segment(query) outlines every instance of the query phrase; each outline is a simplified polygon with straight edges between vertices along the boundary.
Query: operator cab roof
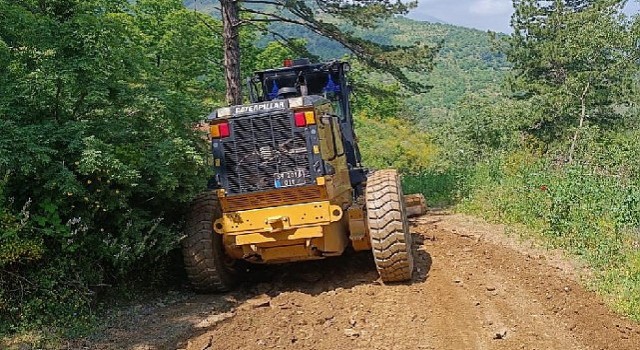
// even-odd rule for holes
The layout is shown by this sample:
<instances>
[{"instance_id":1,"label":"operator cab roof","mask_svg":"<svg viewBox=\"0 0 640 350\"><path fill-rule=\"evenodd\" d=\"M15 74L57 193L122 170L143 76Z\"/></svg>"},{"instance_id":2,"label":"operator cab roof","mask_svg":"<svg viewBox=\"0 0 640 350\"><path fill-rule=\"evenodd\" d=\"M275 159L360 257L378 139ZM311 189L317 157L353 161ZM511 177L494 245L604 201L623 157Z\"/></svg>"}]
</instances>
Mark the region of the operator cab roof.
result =
<instances>
[{"instance_id":1,"label":"operator cab roof","mask_svg":"<svg viewBox=\"0 0 640 350\"><path fill-rule=\"evenodd\" d=\"M342 66L345 72L350 68L347 62L337 60L321 63L311 64L308 59L285 60L285 67L271 69L255 72L253 79L262 84L261 102L235 106L219 108L208 116L208 120L232 117L250 112L267 111L273 109L282 109L280 102L285 101L286 108L294 108L314 105L327 92L339 92L341 82L339 73ZM308 95L287 98L281 95L281 90L292 89L299 86L298 82L303 75Z\"/></svg>"},{"instance_id":2,"label":"operator cab roof","mask_svg":"<svg viewBox=\"0 0 640 350\"><path fill-rule=\"evenodd\" d=\"M255 72L255 76L264 75L271 75L281 73L286 73L304 71L327 71L331 70L335 71L339 65L347 63L343 61L337 60L319 63L310 63L309 59L303 58L302 59L288 60L285 61L287 65L287 61L291 62L291 65L277 68L263 70Z\"/></svg>"}]
</instances>

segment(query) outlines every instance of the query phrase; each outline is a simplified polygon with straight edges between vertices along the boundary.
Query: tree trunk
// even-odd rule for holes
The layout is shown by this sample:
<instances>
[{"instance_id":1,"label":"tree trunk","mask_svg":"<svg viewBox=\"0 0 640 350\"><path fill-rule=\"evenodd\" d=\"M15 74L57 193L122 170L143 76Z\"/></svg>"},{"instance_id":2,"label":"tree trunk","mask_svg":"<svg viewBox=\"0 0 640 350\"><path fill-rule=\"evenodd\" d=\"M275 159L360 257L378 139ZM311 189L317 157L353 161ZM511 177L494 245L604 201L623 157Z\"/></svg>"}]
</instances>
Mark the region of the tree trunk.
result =
<instances>
[{"instance_id":1,"label":"tree trunk","mask_svg":"<svg viewBox=\"0 0 640 350\"><path fill-rule=\"evenodd\" d=\"M239 11L238 0L220 0L223 28L224 62L226 86L226 101L228 105L238 105L242 104L242 89L240 63Z\"/></svg>"},{"instance_id":2,"label":"tree trunk","mask_svg":"<svg viewBox=\"0 0 640 350\"><path fill-rule=\"evenodd\" d=\"M586 96L590 87L590 82L588 82L580 98L581 104L581 113L578 127L575 131L572 141L569 153L569 157L568 162L571 163L573 162L575 150L577 144L578 138L580 132L584 126L584 124L586 117Z\"/></svg>"}]
</instances>

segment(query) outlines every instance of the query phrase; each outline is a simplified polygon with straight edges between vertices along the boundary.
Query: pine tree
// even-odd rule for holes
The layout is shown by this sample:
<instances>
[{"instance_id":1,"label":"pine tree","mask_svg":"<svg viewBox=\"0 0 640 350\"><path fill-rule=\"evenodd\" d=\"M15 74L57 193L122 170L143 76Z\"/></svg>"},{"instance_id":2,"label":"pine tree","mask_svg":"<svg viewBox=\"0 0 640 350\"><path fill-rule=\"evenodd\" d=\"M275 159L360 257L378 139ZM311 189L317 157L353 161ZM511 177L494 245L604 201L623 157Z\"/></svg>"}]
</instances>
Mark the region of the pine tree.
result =
<instances>
[{"instance_id":1,"label":"pine tree","mask_svg":"<svg viewBox=\"0 0 640 350\"><path fill-rule=\"evenodd\" d=\"M586 8L591 5L595 4L598 1L592 0L566 0L564 1L565 5L565 8L571 9L573 11L580 11Z\"/></svg>"},{"instance_id":2,"label":"pine tree","mask_svg":"<svg viewBox=\"0 0 640 350\"><path fill-rule=\"evenodd\" d=\"M524 0L514 1L515 11L512 20L514 32L508 40L509 47L506 53L514 69L510 80L512 89L519 95L534 99L539 107L538 117L530 131L546 140L567 140L569 150L566 157L568 161L573 160L577 143L584 128L590 125L605 127L620 120L622 116L620 108L614 108L628 101L633 66L637 50L630 26L618 17L627 1L613 0L565 1L557 0L552 3L545 1Z\"/></svg>"}]
</instances>

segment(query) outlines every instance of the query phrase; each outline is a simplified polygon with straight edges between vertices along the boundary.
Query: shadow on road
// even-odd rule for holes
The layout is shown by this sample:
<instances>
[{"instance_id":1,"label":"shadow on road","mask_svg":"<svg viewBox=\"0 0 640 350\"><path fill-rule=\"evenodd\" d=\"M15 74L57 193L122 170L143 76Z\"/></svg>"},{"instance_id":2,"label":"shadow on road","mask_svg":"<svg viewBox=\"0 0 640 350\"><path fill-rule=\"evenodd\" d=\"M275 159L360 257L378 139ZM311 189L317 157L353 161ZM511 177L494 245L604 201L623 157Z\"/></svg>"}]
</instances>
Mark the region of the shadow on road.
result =
<instances>
[{"instance_id":1,"label":"shadow on road","mask_svg":"<svg viewBox=\"0 0 640 350\"><path fill-rule=\"evenodd\" d=\"M176 344L182 344L188 339L205 333L235 315L235 311L247 304L251 304L265 295L273 299L282 293L296 292L314 296L331 291L347 290L360 285L381 284L372 256L371 252L348 252L343 256L314 261L293 263L278 265L253 266L248 272L244 282L234 291L229 293L205 295L197 295L187 289L175 292L171 296L158 300L151 300L126 310L121 314L113 315L106 328L96 338L79 340L70 344L70 349L175 349ZM414 276L413 281L399 284L404 285L424 282L428 277L432 262L431 257L424 247L424 236L413 232Z\"/></svg>"},{"instance_id":2,"label":"shadow on road","mask_svg":"<svg viewBox=\"0 0 640 350\"><path fill-rule=\"evenodd\" d=\"M412 233L413 243L412 247L413 251L414 259L414 274L412 283L423 282L427 280L432 264L432 259L430 254L426 250L424 244L425 238L423 235L416 233Z\"/></svg>"},{"instance_id":3,"label":"shadow on road","mask_svg":"<svg viewBox=\"0 0 640 350\"><path fill-rule=\"evenodd\" d=\"M340 288L349 289L362 284L380 284L379 277L377 273L371 252L348 252L343 256L314 261L291 263L279 265L255 266L248 274L246 281L238 291L232 294L241 296L265 294L273 297L283 292L290 292L295 291L311 295L315 295ZM407 284L424 282L428 275L432 261L430 256L424 249L424 239L422 235L413 232L412 236L413 240L412 249L414 256L414 279Z\"/></svg>"}]
</instances>

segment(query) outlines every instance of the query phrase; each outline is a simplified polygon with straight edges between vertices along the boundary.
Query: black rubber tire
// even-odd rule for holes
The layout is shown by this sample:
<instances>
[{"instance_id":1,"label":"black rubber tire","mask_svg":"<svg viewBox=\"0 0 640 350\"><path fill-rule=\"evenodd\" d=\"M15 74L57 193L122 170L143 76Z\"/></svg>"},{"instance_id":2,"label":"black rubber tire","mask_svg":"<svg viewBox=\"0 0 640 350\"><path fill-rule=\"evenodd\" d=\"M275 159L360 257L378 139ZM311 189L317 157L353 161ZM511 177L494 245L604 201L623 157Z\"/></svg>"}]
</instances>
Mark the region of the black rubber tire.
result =
<instances>
[{"instance_id":1,"label":"black rubber tire","mask_svg":"<svg viewBox=\"0 0 640 350\"><path fill-rule=\"evenodd\" d=\"M399 282L412 280L414 262L411 245L412 241L407 220L404 200L399 176L396 170L382 170L375 172L368 177L365 193L367 216L374 260L380 276L383 282Z\"/></svg>"},{"instance_id":2,"label":"black rubber tire","mask_svg":"<svg viewBox=\"0 0 640 350\"><path fill-rule=\"evenodd\" d=\"M232 259L224 251L222 235L213 232L213 224L222 214L218 198L214 192L201 194L193 201L187 217L185 228L185 237L182 241L182 249L184 262L187 275L194 289L199 292L224 292L232 290L238 284L239 276L238 261Z\"/></svg>"}]
</instances>

